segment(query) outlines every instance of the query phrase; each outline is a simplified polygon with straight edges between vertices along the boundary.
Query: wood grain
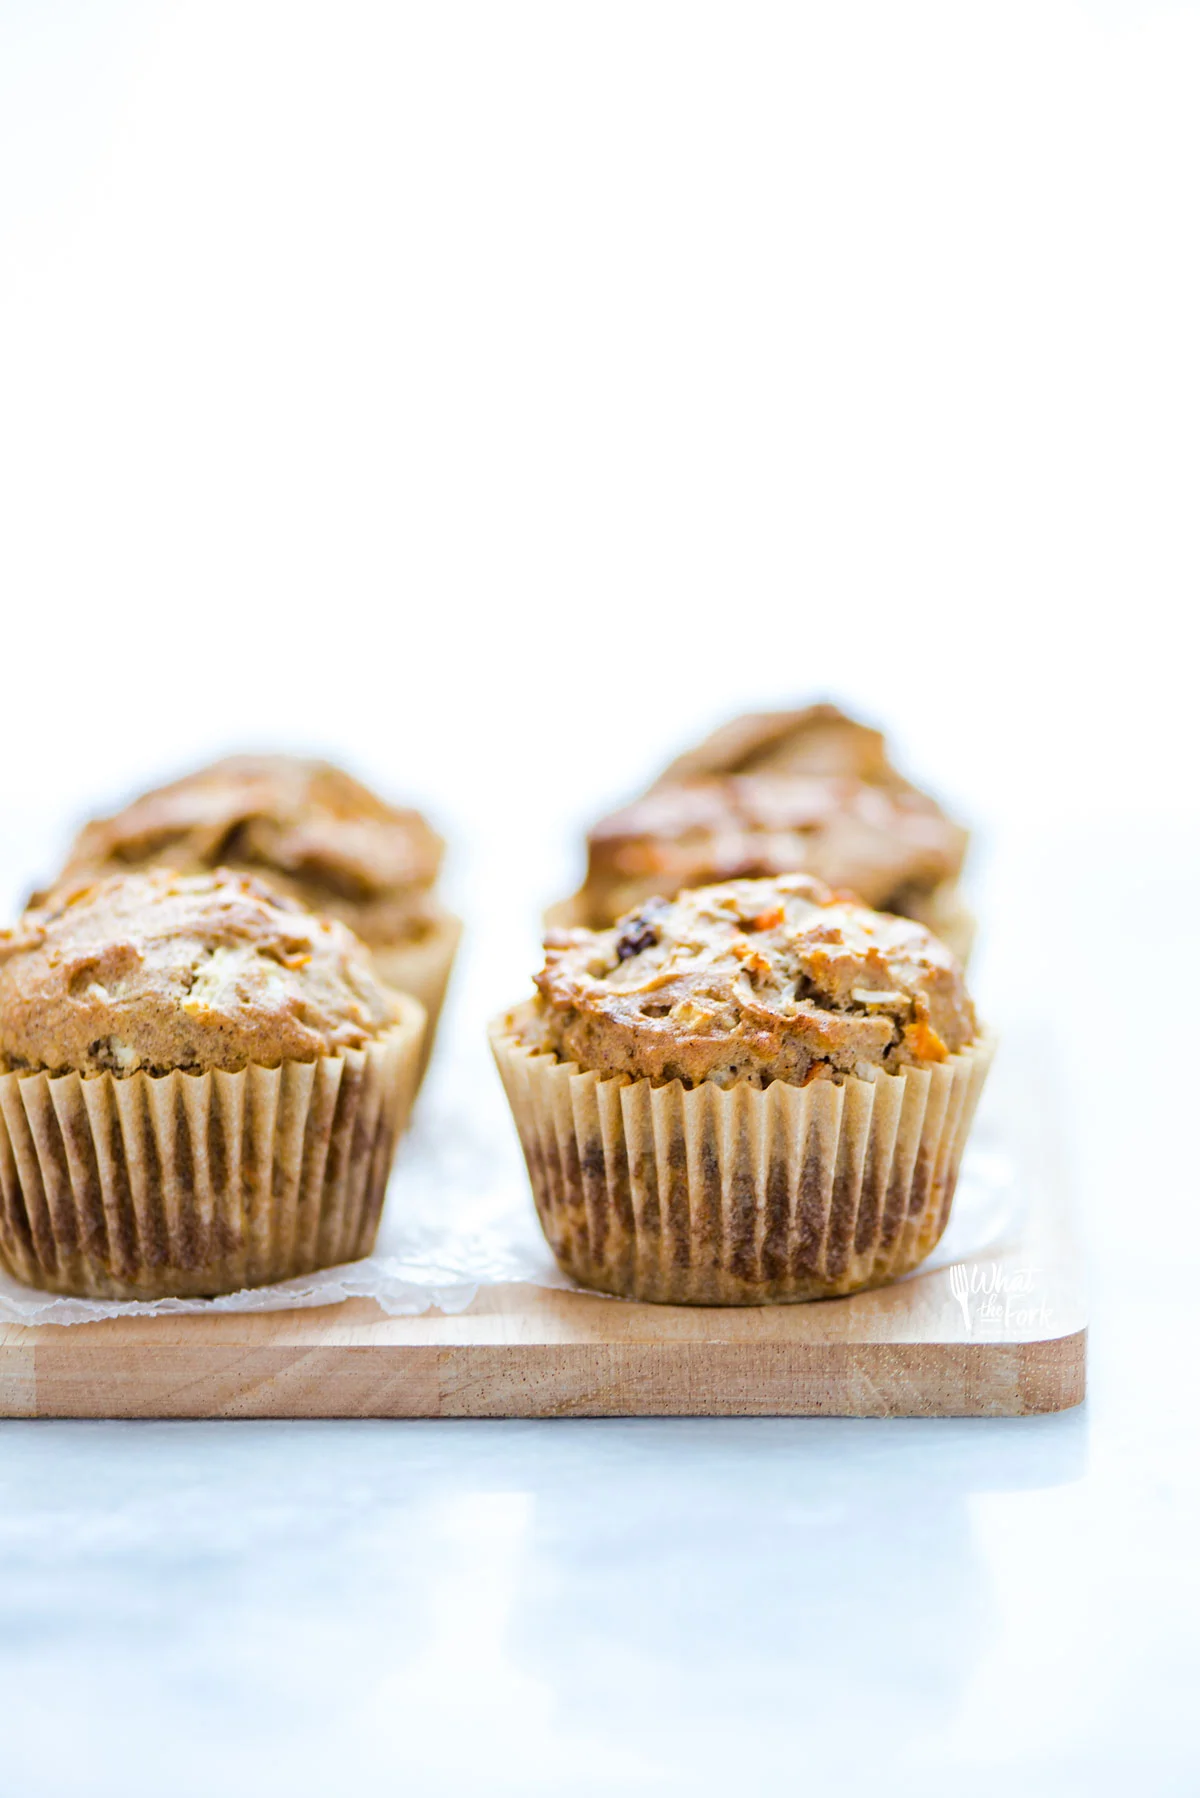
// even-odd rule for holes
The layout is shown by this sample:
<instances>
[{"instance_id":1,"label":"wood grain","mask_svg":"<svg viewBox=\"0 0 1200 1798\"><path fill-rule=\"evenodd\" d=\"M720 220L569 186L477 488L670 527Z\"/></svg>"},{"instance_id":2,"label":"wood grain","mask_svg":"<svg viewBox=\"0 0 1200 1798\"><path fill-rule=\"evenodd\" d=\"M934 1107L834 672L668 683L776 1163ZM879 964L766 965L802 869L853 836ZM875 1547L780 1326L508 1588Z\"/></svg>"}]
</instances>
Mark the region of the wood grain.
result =
<instances>
[{"instance_id":1,"label":"wood grain","mask_svg":"<svg viewBox=\"0 0 1200 1798\"><path fill-rule=\"evenodd\" d=\"M650 1306L523 1286L488 1288L464 1314L391 1318L367 1300L319 1310L125 1320L78 1326L0 1326L0 1414L15 1417L523 1417L674 1415L1014 1415L1068 1408L1083 1399L1086 1335L1075 1249L1059 1187L1043 1181L1031 1198L1028 1217L1015 1240L966 1268L972 1288L964 1307L948 1268L853 1298L763 1309L696 1309Z\"/></svg>"}]
</instances>

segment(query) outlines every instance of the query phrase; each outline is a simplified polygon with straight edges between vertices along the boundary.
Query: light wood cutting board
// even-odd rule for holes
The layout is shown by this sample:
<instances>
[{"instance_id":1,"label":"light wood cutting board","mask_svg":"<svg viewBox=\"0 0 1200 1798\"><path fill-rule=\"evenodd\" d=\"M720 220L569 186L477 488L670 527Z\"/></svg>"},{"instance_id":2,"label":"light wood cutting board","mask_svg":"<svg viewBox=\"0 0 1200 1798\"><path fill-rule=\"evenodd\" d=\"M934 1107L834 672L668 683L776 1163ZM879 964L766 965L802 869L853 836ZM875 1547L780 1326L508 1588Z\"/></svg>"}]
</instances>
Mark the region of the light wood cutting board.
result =
<instances>
[{"instance_id":1,"label":"light wood cutting board","mask_svg":"<svg viewBox=\"0 0 1200 1798\"><path fill-rule=\"evenodd\" d=\"M1084 1397L1085 1332L1074 1251L1066 1217L1047 1192L1034 1204L1018 1239L981 1259L849 1299L762 1309L671 1309L519 1286L489 1288L464 1314L389 1318L370 1301L292 1312L163 1317L71 1326L0 1326L0 1414L12 1417L529 1417L625 1415L1012 1415L1069 1408Z\"/></svg>"},{"instance_id":2,"label":"light wood cutting board","mask_svg":"<svg viewBox=\"0 0 1200 1798\"><path fill-rule=\"evenodd\" d=\"M1086 1332L1079 1264L1051 1119L1051 1082L1035 1056L1013 1056L1004 1111L1026 1203L1020 1229L980 1257L853 1298L774 1308L728 1309L667 1308L515 1285L486 1288L462 1314L390 1318L368 1300L287 1312L123 1319L88 1325L0 1326L0 1415L15 1417L518 1417L684 1415L1002 1416L1065 1409L1084 1398Z\"/></svg>"}]
</instances>

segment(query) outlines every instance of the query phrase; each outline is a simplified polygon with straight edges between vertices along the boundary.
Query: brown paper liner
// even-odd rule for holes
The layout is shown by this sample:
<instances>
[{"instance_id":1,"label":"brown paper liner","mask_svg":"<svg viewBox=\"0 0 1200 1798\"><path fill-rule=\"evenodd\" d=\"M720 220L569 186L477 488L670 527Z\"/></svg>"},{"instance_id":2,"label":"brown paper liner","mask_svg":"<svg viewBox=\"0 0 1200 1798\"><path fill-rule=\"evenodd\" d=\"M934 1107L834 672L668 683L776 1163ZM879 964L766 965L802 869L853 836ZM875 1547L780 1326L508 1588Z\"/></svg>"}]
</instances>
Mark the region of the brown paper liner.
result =
<instances>
[{"instance_id":1,"label":"brown paper liner","mask_svg":"<svg viewBox=\"0 0 1200 1798\"><path fill-rule=\"evenodd\" d=\"M418 1003L405 999L401 1021L367 1049L232 1073L97 1075L0 1074L0 1267L31 1287L74 1296L123 1299L208 1296L264 1285L363 1257L373 1247L397 1138L415 1092L425 1015Z\"/></svg>"},{"instance_id":2,"label":"brown paper liner","mask_svg":"<svg viewBox=\"0 0 1200 1798\"><path fill-rule=\"evenodd\" d=\"M558 929L568 929L586 926L587 914L584 891L579 891L546 907L542 916L543 928L547 931Z\"/></svg>"},{"instance_id":3,"label":"brown paper liner","mask_svg":"<svg viewBox=\"0 0 1200 1798\"><path fill-rule=\"evenodd\" d=\"M958 883L948 881L935 888L922 907L918 921L923 923L951 949L962 966L966 968L976 933L976 919L966 904ZM586 924L588 913L583 889L547 907L542 915L545 930L575 928Z\"/></svg>"},{"instance_id":4,"label":"brown paper liner","mask_svg":"<svg viewBox=\"0 0 1200 1798\"><path fill-rule=\"evenodd\" d=\"M428 935L418 941L372 948L372 958L377 976L395 990L417 998L426 1012L426 1022L418 1068L418 1085L427 1067L462 930L461 921L447 913Z\"/></svg>"},{"instance_id":5,"label":"brown paper liner","mask_svg":"<svg viewBox=\"0 0 1200 1798\"><path fill-rule=\"evenodd\" d=\"M520 1043L520 1011L506 1014L491 1026L492 1046L516 1121L542 1226L562 1269L582 1285L635 1299L677 1304L724 1305L793 1302L836 1296L887 1283L914 1268L932 1251L947 1223L963 1149L995 1044L989 1037L932 1068L797 1087L778 1080L761 1090L743 1082L727 1089L708 1082L693 1089L618 1076L604 1079Z\"/></svg>"},{"instance_id":6,"label":"brown paper liner","mask_svg":"<svg viewBox=\"0 0 1200 1798\"><path fill-rule=\"evenodd\" d=\"M951 949L963 967L967 966L974 943L977 928L975 916L965 901L961 888L956 881L946 881L935 888L911 915L924 924Z\"/></svg>"}]
</instances>

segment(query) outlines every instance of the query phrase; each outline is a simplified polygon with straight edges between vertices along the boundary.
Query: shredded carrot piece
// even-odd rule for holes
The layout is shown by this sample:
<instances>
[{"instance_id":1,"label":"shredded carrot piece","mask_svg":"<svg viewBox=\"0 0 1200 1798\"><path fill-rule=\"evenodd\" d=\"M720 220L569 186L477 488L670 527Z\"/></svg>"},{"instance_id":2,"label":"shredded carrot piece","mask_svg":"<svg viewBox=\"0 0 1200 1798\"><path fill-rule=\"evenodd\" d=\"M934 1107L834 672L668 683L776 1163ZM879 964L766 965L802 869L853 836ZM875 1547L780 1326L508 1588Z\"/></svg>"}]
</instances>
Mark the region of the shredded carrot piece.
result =
<instances>
[{"instance_id":1,"label":"shredded carrot piece","mask_svg":"<svg viewBox=\"0 0 1200 1798\"><path fill-rule=\"evenodd\" d=\"M924 1060L941 1061L947 1057L948 1053L947 1047L936 1031L930 1026L924 1018L920 1018L906 1026L905 1038L913 1053Z\"/></svg>"}]
</instances>

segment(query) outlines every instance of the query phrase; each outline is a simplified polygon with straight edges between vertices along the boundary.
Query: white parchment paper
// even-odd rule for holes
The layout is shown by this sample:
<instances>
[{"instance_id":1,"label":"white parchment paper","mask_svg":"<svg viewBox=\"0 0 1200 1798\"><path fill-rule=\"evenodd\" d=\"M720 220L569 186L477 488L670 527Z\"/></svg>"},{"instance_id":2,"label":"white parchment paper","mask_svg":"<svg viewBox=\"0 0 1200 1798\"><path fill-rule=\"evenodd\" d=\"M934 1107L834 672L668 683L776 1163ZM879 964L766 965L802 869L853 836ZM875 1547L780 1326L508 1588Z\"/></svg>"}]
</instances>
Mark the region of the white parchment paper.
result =
<instances>
[{"instance_id":1,"label":"white parchment paper","mask_svg":"<svg viewBox=\"0 0 1200 1798\"><path fill-rule=\"evenodd\" d=\"M211 1299L104 1301L54 1297L28 1288L0 1273L0 1320L26 1324L91 1322L102 1318L303 1308L368 1297L392 1315L413 1315L435 1307L447 1313L464 1310L483 1286L521 1282L570 1291L575 1285L560 1272L540 1232L521 1155L504 1096L484 1042L461 1042L452 1065L435 1066L419 1102L416 1120L399 1153L375 1253L370 1258L271 1286ZM1020 1220L1021 1190L1005 1124L1003 1092L992 1073L962 1171L949 1230L919 1272L975 1256L1004 1238Z\"/></svg>"}]
</instances>

